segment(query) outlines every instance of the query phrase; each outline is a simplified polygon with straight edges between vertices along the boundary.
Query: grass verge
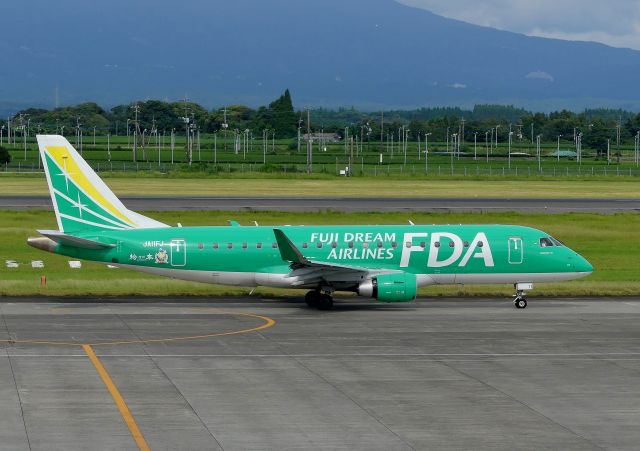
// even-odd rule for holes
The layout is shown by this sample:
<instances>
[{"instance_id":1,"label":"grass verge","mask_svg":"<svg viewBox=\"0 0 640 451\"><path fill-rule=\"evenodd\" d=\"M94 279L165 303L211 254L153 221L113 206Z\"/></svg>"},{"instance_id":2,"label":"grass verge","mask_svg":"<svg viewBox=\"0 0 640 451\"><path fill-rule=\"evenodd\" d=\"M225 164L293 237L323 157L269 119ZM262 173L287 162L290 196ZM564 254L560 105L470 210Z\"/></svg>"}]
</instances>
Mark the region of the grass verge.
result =
<instances>
[{"instance_id":1,"label":"grass verge","mask_svg":"<svg viewBox=\"0 0 640 451\"><path fill-rule=\"evenodd\" d=\"M429 179L375 177L334 178L244 178L240 177L228 178L178 178L158 176L154 177L105 177L105 181L117 195L151 195L162 193L179 196L263 196L267 195L284 197L295 196L377 197L400 198L412 197L447 198L489 198L502 197L506 192L510 198L640 198L640 184L635 178L583 179L528 179L524 181L517 179L482 180L447 178ZM43 175L20 176L0 173L0 195L49 195L46 181Z\"/></svg>"}]
</instances>

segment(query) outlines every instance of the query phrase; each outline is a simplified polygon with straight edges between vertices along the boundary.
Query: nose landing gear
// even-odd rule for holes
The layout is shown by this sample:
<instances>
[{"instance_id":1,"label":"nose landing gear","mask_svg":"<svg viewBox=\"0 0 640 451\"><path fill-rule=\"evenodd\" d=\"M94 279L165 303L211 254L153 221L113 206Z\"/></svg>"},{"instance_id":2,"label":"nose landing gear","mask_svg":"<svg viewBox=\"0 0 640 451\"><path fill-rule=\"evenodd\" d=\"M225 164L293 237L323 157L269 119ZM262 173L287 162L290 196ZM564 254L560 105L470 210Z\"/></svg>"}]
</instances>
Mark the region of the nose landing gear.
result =
<instances>
[{"instance_id":1,"label":"nose landing gear","mask_svg":"<svg viewBox=\"0 0 640 451\"><path fill-rule=\"evenodd\" d=\"M527 307L527 303L526 298L520 295L516 295L514 302L515 307L519 309L523 309Z\"/></svg>"},{"instance_id":2,"label":"nose landing gear","mask_svg":"<svg viewBox=\"0 0 640 451\"><path fill-rule=\"evenodd\" d=\"M514 297L514 304L517 309L523 309L527 307L527 303L525 290L529 290L533 289L533 283L515 283L514 287L516 291L516 295Z\"/></svg>"}]
</instances>

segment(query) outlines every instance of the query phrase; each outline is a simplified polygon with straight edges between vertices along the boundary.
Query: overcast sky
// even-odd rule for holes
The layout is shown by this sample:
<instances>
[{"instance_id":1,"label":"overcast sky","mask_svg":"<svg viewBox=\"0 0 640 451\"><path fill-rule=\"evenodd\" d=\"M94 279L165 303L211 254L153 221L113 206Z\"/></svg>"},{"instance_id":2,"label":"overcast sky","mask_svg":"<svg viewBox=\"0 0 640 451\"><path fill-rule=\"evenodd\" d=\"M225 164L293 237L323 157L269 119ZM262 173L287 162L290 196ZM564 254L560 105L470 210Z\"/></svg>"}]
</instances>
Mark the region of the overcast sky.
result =
<instances>
[{"instance_id":1,"label":"overcast sky","mask_svg":"<svg viewBox=\"0 0 640 451\"><path fill-rule=\"evenodd\" d=\"M402 3L427 9L437 14L471 23L535 36L574 40L594 41L617 47L626 47L640 50L640 1L636 0L446 0L396 0Z\"/></svg>"}]
</instances>

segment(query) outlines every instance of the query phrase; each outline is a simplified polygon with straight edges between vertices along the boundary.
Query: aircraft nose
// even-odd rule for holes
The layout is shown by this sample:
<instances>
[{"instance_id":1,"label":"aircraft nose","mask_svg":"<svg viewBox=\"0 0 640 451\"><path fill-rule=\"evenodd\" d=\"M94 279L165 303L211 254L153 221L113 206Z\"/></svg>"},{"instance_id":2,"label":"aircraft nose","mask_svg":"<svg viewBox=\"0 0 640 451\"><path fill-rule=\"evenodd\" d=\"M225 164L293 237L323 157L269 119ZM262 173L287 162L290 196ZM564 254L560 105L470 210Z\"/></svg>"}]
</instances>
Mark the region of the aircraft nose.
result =
<instances>
[{"instance_id":1,"label":"aircraft nose","mask_svg":"<svg viewBox=\"0 0 640 451\"><path fill-rule=\"evenodd\" d=\"M586 273L586 275L591 274L593 271L593 267L590 262L580 255L576 253L576 255L574 259L574 266L576 271L582 273Z\"/></svg>"}]
</instances>

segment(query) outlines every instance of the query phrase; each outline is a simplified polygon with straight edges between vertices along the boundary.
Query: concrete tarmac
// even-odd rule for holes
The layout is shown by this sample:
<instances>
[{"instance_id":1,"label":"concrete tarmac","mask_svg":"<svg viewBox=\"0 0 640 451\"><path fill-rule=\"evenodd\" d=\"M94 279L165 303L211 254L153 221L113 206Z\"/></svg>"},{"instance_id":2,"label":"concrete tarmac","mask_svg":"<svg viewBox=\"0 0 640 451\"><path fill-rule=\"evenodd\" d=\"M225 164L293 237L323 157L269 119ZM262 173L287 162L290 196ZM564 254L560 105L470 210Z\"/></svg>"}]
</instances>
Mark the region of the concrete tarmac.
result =
<instances>
[{"instance_id":1,"label":"concrete tarmac","mask_svg":"<svg viewBox=\"0 0 640 451\"><path fill-rule=\"evenodd\" d=\"M145 196L141 197L125 196L120 199L129 208L135 211L190 210L213 211L217 210L234 211L344 211L348 212L371 211L507 211L560 213L567 212L587 212L610 213L629 211L640 211L640 199L545 199L475 198L374 198L324 197L204 197L183 196ZM0 209L11 209L16 210L52 208L50 196L0 196Z\"/></svg>"},{"instance_id":2,"label":"concrete tarmac","mask_svg":"<svg viewBox=\"0 0 640 451\"><path fill-rule=\"evenodd\" d=\"M516 310L509 300L425 300L403 305L386 305L348 298L338 302L334 311L320 312L288 299L231 298L201 299L1 299L0 312L2 329L0 363L0 450L138 449L128 425L99 371L89 358L86 344L93 350L125 403L146 444L155 450L264 450L297 449L402 450L406 449L541 450L637 449L640 442L640 299L536 299L532 295L527 310Z\"/></svg>"}]
</instances>

